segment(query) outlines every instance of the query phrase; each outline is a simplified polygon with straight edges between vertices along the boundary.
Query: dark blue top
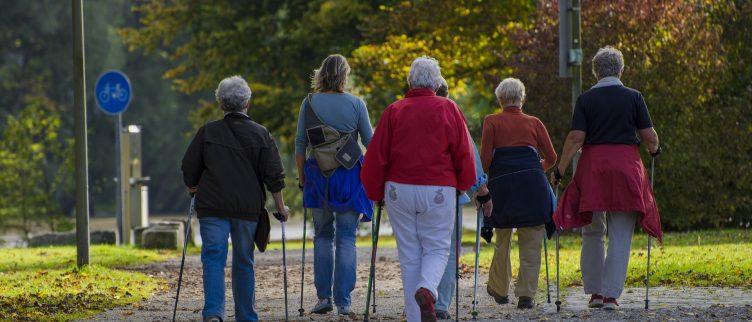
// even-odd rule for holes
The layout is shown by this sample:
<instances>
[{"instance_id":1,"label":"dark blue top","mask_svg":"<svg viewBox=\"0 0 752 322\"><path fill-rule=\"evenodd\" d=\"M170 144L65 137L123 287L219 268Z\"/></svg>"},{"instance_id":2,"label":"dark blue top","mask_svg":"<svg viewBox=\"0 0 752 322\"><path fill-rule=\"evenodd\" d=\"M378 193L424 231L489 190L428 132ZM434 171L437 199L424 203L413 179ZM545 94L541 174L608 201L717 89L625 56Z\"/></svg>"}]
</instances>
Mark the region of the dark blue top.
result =
<instances>
[{"instance_id":1,"label":"dark blue top","mask_svg":"<svg viewBox=\"0 0 752 322\"><path fill-rule=\"evenodd\" d=\"M538 226L546 224L549 232L553 232L552 214L556 204L555 197L541 165L539 153L535 148L528 146L508 147L495 149L489 173L488 185L493 203L493 215L484 219L485 225L497 228L517 228Z\"/></svg>"},{"instance_id":2,"label":"dark blue top","mask_svg":"<svg viewBox=\"0 0 752 322\"><path fill-rule=\"evenodd\" d=\"M632 144L639 145L640 141L637 135L637 130L653 127L652 122L644 98L640 92L626 86L614 85L615 86L598 87L590 89L578 97L575 108L572 121L572 130L586 131L585 144Z\"/></svg>"}]
</instances>

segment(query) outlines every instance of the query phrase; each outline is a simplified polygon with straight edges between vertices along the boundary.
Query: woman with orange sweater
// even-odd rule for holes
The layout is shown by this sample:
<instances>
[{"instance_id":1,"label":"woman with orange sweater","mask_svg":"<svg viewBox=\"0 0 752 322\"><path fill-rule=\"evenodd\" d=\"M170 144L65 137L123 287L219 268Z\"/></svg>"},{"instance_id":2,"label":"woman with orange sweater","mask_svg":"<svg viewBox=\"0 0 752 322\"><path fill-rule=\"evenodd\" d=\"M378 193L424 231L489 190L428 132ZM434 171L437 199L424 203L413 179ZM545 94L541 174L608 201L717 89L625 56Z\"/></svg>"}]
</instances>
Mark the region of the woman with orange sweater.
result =
<instances>
[{"instance_id":1,"label":"woman with orange sweater","mask_svg":"<svg viewBox=\"0 0 752 322\"><path fill-rule=\"evenodd\" d=\"M492 207L491 216L485 218L485 225L495 228L497 239L486 291L500 304L508 303L509 286L512 278L510 258L509 258L512 228L517 228L519 244L520 267L514 295L518 298L517 307L521 309L533 309L541 262L540 249L545 233L545 225L551 223L551 217L555 204L552 190L544 172L555 165L557 157L546 128L538 118L523 113L522 106L525 100L525 87L520 80L513 78L506 78L494 90L503 111L485 117L483 127L481 157L484 171L489 174L488 188L491 194L491 200L483 207Z\"/></svg>"}]
</instances>

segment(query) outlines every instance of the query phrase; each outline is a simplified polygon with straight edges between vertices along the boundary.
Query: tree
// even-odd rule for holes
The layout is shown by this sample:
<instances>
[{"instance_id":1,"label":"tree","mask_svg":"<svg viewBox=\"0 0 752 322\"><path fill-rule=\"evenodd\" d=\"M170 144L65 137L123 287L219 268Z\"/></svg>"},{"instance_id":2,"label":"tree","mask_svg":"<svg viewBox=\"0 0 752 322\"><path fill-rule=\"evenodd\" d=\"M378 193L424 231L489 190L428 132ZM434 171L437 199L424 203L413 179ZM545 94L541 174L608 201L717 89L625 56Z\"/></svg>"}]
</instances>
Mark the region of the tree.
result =
<instances>
[{"instance_id":1,"label":"tree","mask_svg":"<svg viewBox=\"0 0 752 322\"><path fill-rule=\"evenodd\" d=\"M174 65L163 74L165 78L171 79L176 90L186 94L211 93L221 79L238 74L247 79L254 93L249 115L272 130L290 150L295 127L290 121L296 118L300 102L310 89L310 79L312 72L326 55L333 53L349 54L362 37L359 29L361 22L373 9L367 2L351 0L283 1L270 0L249 2L227 0L210 2L187 0L172 1L148 0L133 9L141 15L139 28L125 28L120 31L131 50L142 49L148 54L159 53L170 58ZM203 95L206 99L199 101L200 108L192 111L190 117L195 128L221 115L210 95Z\"/></svg>"},{"instance_id":2,"label":"tree","mask_svg":"<svg viewBox=\"0 0 752 322\"><path fill-rule=\"evenodd\" d=\"M51 231L56 231L58 226L65 222L65 216L57 200L60 195L69 194L71 190L72 162L71 164L72 148L71 140L61 137L61 119L54 109L47 108L51 102L35 97L25 101L27 107L15 116L7 115L0 134L0 187L4 195L0 200L0 226L6 229L17 229L21 231L23 239L27 239L37 226L46 225Z\"/></svg>"},{"instance_id":3,"label":"tree","mask_svg":"<svg viewBox=\"0 0 752 322\"><path fill-rule=\"evenodd\" d=\"M726 4L721 1L703 2L637 0L616 2L582 1L582 41L585 58L583 65L584 84L593 84L596 80L590 72L590 60L600 46L614 45L624 53L626 66L622 79L626 84L643 92L666 153L659 158L656 179L656 193L666 227L679 229L722 225L729 217L744 211L749 215L749 174L740 173L739 169L749 168L750 142L737 142L732 145L719 144L744 132L730 129L742 124L749 124L749 113L740 108L730 110L716 107L723 92L725 78L729 76L728 48L720 39L728 30L713 21L709 14ZM539 1L535 25L530 28L519 28L510 32L510 41L520 51L509 60L498 60L499 65L512 67L527 85L529 99L526 105L547 124L555 143L562 142L569 125L568 117L571 113L569 83L557 78L558 6L555 0ZM746 204L746 210L737 208Z\"/></svg>"},{"instance_id":4,"label":"tree","mask_svg":"<svg viewBox=\"0 0 752 322\"><path fill-rule=\"evenodd\" d=\"M366 41L353 52L353 63L358 89L364 96L371 107L372 113L376 118L387 105L403 95L407 89L406 79L412 59L425 55L432 56L439 61L443 76L447 79L452 97L460 103L468 120L471 131L476 137L480 136L482 117L494 110L496 105L493 89L503 75L511 75L511 68L497 64L497 57L506 57L513 49L506 37L510 28L527 27L536 7L528 0L482 1L473 0L443 1L394 1L387 5L380 6L378 12L366 20Z\"/></svg>"}]
</instances>

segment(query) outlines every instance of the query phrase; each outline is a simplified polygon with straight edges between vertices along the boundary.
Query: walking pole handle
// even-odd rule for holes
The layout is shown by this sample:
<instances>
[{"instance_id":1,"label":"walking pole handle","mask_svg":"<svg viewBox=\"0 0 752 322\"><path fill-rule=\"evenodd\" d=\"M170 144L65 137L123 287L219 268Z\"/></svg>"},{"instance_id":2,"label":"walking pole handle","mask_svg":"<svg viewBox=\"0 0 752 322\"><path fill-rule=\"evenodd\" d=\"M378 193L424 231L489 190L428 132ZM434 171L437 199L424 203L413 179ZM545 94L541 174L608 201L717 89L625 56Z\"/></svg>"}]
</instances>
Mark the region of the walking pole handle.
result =
<instances>
[{"instance_id":1,"label":"walking pole handle","mask_svg":"<svg viewBox=\"0 0 752 322\"><path fill-rule=\"evenodd\" d=\"M662 153L662 146L659 146L656 151L650 153L650 155L652 158L656 158L658 156Z\"/></svg>"}]
</instances>

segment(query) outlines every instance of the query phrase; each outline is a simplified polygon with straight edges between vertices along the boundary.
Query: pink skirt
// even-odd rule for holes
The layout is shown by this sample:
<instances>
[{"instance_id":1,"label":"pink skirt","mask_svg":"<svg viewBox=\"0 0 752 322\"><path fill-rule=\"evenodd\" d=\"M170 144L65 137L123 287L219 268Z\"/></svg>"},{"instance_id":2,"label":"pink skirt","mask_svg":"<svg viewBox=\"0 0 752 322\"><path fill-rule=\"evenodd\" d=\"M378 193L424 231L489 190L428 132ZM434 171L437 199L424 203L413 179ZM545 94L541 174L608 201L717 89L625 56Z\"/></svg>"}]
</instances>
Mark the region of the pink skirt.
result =
<instances>
[{"instance_id":1,"label":"pink skirt","mask_svg":"<svg viewBox=\"0 0 752 322\"><path fill-rule=\"evenodd\" d=\"M557 229L562 230L586 226L592 222L592 213L603 211L634 212L639 213L639 223L648 234L662 241L662 233L659 213L650 182L648 171L644 168L637 145L608 144L604 145L585 145L583 149L574 178L566 188L563 195L558 202L557 208L553 216Z\"/></svg>"}]
</instances>

